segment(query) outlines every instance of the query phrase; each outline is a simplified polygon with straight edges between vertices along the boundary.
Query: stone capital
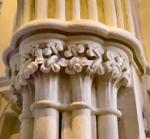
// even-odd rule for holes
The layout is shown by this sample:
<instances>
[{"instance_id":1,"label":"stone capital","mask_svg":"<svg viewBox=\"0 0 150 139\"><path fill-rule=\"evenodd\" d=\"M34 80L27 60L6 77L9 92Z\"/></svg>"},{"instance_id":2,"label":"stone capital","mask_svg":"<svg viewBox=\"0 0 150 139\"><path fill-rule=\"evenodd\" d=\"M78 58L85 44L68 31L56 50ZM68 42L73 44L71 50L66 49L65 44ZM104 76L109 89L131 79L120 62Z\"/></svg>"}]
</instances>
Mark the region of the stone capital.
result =
<instances>
[{"instance_id":1,"label":"stone capital","mask_svg":"<svg viewBox=\"0 0 150 139\"><path fill-rule=\"evenodd\" d=\"M104 48L101 43L94 41L87 40L75 41L66 41L55 39L49 39L31 43L21 46L17 54L10 59L10 68L11 70L10 75L13 83L16 89L18 90L23 86L27 84L27 80L36 72L39 71L46 74L51 72L56 73L61 72L65 72L65 74L74 75L80 73L85 73L91 75L99 75L102 79L111 81L117 86L120 84L127 85L130 81L130 73L129 60L126 54L118 48Z\"/></svg>"}]
</instances>

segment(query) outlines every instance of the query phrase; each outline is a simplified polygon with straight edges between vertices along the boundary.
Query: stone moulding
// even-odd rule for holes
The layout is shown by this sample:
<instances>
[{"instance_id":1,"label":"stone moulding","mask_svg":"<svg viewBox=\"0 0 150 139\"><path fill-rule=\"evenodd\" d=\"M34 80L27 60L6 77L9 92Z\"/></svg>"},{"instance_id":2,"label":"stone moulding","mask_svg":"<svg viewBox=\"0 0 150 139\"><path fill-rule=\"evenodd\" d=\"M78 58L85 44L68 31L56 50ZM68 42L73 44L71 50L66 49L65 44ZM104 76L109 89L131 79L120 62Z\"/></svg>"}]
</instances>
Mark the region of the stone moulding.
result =
<instances>
[{"instance_id":1,"label":"stone moulding","mask_svg":"<svg viewBox=\"0 0 150 139\"><path fill-rule=\"evenodd\" d=\"M68 105L60 104L62 103L57 103L52 101L46 100L42 100L40 101L39 101L35 103L32 104L30 108L33 113L34 111L34 110L38 108L38 109L47 108L52 108L56 109L60 111L71 112L69 111L74 111L76 109L80 109L84 108L89 109L91 110L92 114L99 115L104 114L102 115L107 114L112 114L118 116L116 117L121 117L122 115L122 114L119 110L115 109L112 107L113 108L108 107L108 108L106 107L102 109L96 108L91 105L88 104L82 101L77 101L72 103Z\"/></svg>"},{"instance_id":2,"label":"stone moulding","mask_svg":"<svg viewBox=\"0 0 150 139\"><path fill-rule=\"evenodd\" d=\"M10 56L15 50L20 45L21 41L28 37L33 35L36 34L52 32L65 35L67 36L80 35L88 35L95 36L104 40L109 41L117 42L123 44L132 51L135 63L136 63L142 74L148 74L149 68L149 66L147 60L146 60L143 47L139 41L130 33L122 29L118 29L113 27L109 27L103 24L87 20L83 20L76 22L64 22L56 20L44 20L40 21L34 21L27 24L18 29L14 34L9 48L5 51L4 56L4 62L8 68L8 63Z\"/></svg>"}]
</instances>

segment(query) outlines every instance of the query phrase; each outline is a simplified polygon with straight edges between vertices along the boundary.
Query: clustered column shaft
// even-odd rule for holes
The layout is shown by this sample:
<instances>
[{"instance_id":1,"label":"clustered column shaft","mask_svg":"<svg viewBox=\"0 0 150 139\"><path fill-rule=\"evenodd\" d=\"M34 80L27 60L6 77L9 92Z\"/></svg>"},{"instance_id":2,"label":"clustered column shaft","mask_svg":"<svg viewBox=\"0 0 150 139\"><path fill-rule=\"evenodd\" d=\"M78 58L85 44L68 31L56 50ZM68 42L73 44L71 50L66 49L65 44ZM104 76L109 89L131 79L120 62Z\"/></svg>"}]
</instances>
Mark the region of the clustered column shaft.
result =
<instances>
[{"instance_id":1,"label":"clustered column shaft","mask_svg":"<svg viewBox=\"0 0 150 139\"><path fill-rule=\"evenodd\" d=\"M22 54L16 54L16 62L13 61L15 56L10 59L10 62L12 70L11 72L12 82L14 89L22 90L23 102L23 108L21 118L21 139L31 138L36 139L71 139L119 139L118 123L118 119L121 115L121 113L117 108L117 96L119 87L128 85L130 77L129 63L125 54L119 49L111 50L105 50L97 43L92 41L74 42L71 41L66 43L57 39L52 39L49 41L43 39L43 43L35 43L32 45L22 45L20 52ZM19 60L23 64L19 65Z\"/></svg>"},{"instance_id":2,"label":"clustered column shaft","mask_svg":"<svg viewBox=\"0 0 150 139\"><path fill-rule=\"evenodd\" d=\"M98 131L99 139L118 139L118 119L117 121L118 116L121 116L121 114L117 108L117 88L114 87L113 83L110 82L112 81L107 81L100 79L99 78L97 82L98 100L99 100L98 104L101 111L98 116Z\"/></svg>"},{"instance_id":3,"label":"clustered column shaft","mask_svg":"<svg viewBox=\"0 0 150 139\"><path fill-rule=\"evenodd\" d=\"M77 103L81 104L80 108L78 108L74 110L72 110L72 134L73 139L91 139L91 110L87 108L84 108L82 103L88 104L92 103L90 101L91 97L91 93L92 79L89 75L84 75L80 74L82 75L76 75L72 77L73 91L73 102L75 106Z\"/></svg>"},{"instance_id":4,"label":"clustered column shaft","mask_svg":"<svg viewBox=\"0 0 150 139\"><path fill-rule=\"evenodd\" d=\"M34 124L34 132L33 139L58 139L59 133L59 113L56 109L49 107L44 106L45 102L52 103L56 103L58 100L58 84L59 80L57 75L53 74L48 75L37 72L38 73L34 76L35 80L35 101L34 105L32 105L34 112L34 119L35 117Z\"/></svg>"},{"instance_id":5,"label":"clustered column shaft","mask_svg":"<svg viewBox=\"0 0 150 139\"><path fill-rule=\"evenodd\" d=\"M39 19L43 19L48 17L48 0L36 0L36 18Z\"/></svg>"},{"instance_id":6,"label":"clustered column shaft","mask_svg":"<svg viewBox=\"0 0 150 139\"><path fill-rule=\"evenodd\" d=\"M32 115L32 112L30 110L30 105L34 102L34 98L33 93L34 95L34 90L32 89L30 85L27 86L22 89L23 104L22 108L23 106L22 114L20 116L21 126L20 131L21 135L21 139L33 139L33 129L34 119Z\"/></svg>"}]
</instances>

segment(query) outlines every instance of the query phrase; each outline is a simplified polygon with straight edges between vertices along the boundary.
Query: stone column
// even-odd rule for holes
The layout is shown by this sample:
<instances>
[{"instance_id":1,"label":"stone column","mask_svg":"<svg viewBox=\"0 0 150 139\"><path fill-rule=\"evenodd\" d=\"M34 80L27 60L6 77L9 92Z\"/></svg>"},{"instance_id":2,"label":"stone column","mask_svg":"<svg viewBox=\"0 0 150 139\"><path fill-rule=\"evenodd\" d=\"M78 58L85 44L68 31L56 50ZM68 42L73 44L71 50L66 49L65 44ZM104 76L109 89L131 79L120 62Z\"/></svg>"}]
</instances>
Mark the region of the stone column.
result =
<instances>
[{"instance_id":1,"label":"stone column","mask_svg":"<svg viewBox=\"0 0 150 139\"><path fill-rule=\"evenodd\" d=\"M56 0L56 9L55 13L56 15L56 19L64 21L62 20L65 20L66 14L65 16L66 12L65 13L66 9L65 11L65 5L66 1L64 0Z\"/></svg>"},{"instance_id":2,"label":"stone column","mask_svg":"<svg viewBox=\"0 0 150 139\"><path fill-rule=\"evenodd\" d=\"M34 117L34 124L33 139L58 139L59 135L59 113L57 105L59 96L58 97L59 85L59 76L58 71L59 73L60 67L56 62L58 58L58 56L54 54L54 52L58 54L59 50L63 47L61 43L56 41L52 42L46 42L46 43L42 41L38 43L34 42L36 43L32 45L25 45L21 47L20 51L21 55L20 78L33 80L31 81L33 82L35 89L35 102L32 104L31 109L33 113ZM51 54L53 53L54 55Z\"/></svg>"},{"instance_id":3,"label":"stone column","mask_svg":"<svg viewBox=\"0 0 150 139\"><path fill-rule=\"evenodd\" d=\"M9 61L11 69L10 74L11 72L11 77L10 84L12 92L17 96L17 105L22 111L21 116L20 114L19 118L21 122L20 131L21 135L21 139L33 139L33 127L34 121L32 113L30 110L30 107L31 105L34 101L34 89L30 83L31 82L27 82L23 79L19 77L20 57L19 53L12 56L14 57L11 57L10 61Z\"/></svg>"},{"instance_id":4,"label":"stone column","mask_svg":"<svg viewBox=\"0 0 150 139\"><path fill-rule=\"evenodd\" d=\"M98 12L97 1L95 0L88 0L88 7L90 10L89 15L89 19L91 19L97 21L98 21Z\"/></svg>"},{"instance_id":5,"label":"stone column","mask_svg":"<svg viewBox=\"0 0 150 139\"><path fill-rule=\"evenodd\" d=\"M24 87L22 89L22 93L21 91L22 95L23 102L22 109L22 114L20 115L21 127L20 126L21 139L33 139L33 129L34 119L30 110L30 107L33 102L34 97L33 94L34 93L32 88L29 86Z\"/></svg>"},{"instance_id":6,"label":"stone column","mask_svg":"<svg viewBox=\"0 0 150 139\"><path fill-rule=\"evenodd\" d=\"M36 18L39 19L43 19L48 18L48 0L37 0L35 1L35 5L36 13L35 11L36 14Z\"/></svg>"},{"instance_id":7,"label":"stone column","mask_svg":"<svg viewBox=\"0 0 150 139\"><path fill-rule=\"evenodd\" d=\"M71 102L71 98L72 94L71 89L70 77L69 76L64 74L64 76L63 74L60 78L60 85L59 89L60 88L61 95L60 99L61 97L61 103L62 101L63 105L68 106L69 106L69 105ZM63 112L62 110L61 117L62 118L60 123L61 125L61 139L72 139L71 130L72 130L71 127L71 112L67 110L64 110Z\"/></svg>"},{"instance_id":8,"label":"stone column","mask_svg":"<svg viewBox=\"0 0 150 139\"><path fill-rule=\"evenodd\" d=\"M117 18L116 13L115 0L105 0L103 1L104 5L104 20L106 21L104 21L106 25L111 26L117 27Z\"/></svg>"},{"instance_id":9,"label":"stone column","mask_svg":"<svg viewBox=\"0 0 150 139\"><path fill-rule=\"evenodd\" d=\"M23 22L24 24L29 22L31 19L32 3L32 0L25 0L23 3L23 8L22 6L23 14Z\"/></svg>"},{"instance_id":10,"label":"stone column","mask_svg":"<svg viewBox=\"0 0 150 139\"><path fill-rule=\"evenodd\" d=\"M106 82L103 77L103 80L100 77L97 82L98 82L98 90L97 88L98 94L98 99L100 110L101 112L99 113L98 120L98 129L99 139L118 139L118 123L117 119L120 115L121 117L121 113L117 108L117 88L114 87L111 82L107 81Z\"/></svg>"},{"instance_id":11,"label":"stone column","mask_svg":"<svg viewBox=\"0 0 150 139\"><path fill-rule=\"evenodd\" d=\"M90 107L91 103L91 93L92 77L88 75L84 75L80 74L81 75L76 75L72 76L72 80L73 98L73 102L72 107L74 107L76 108L72 110L72 134L73 139L92 139L91 132L91 111L88 107L88 104Z\"/></svg>"},{"instance_id":12,"label":"stone column","mask_svg":"<svg viewBox=\"0 0 150 139\"><path fill-rule=\"evenodd\" d=\"M91 118L91 130L92 136L91 134L92 138L93 139L97 139L97 133L98 135L97 126L97 115L94 113L92 113ZM97 106L97 98L95 84L93 81L92 89L91 102L93 107L96 108Z\"/></svg>"},{"instance_id":13,"label":"stone column","mask_svg":"<svg viewBox=\"0 0 150 139\"><path fill-rule=\"evenodd\" d=\"M12 79L13 87L18 90L20 90L26 86L32 81L35 91L34 102L31 107L31 110L34 117L34 124L33 139L59 139L57 138L67 139L73 138L74 139L118 139L118 133L117 118L122 114L117 108L117 98L118 90L122 85L126 86L129 82L130 76L129 77L130 70L128 56L131 62L142 75L145 69L147 62L144 56L144 52L142 47L136 38L118 27L125 28L132 16L124 16L126 11L122 10L122 2L129 6L129 0L122 0L120 3L120 0L90 0L86 1L75 0L67 1L67 3L72 1L72 4L66 4L66 0L35 0L34 6L36 10L31 10L31 0L18 0L18 11L17 26L10 45L4 57L4 60L8 70L9 70L8 75ZM72 82L71 91L71 96L69 96L69 92L67 87L62 91L59 86L64 85L60 80L62 74L67 77L66 74L69 74L71 81L65 80L65 83ZM25 110L29 110L28 97L29 99L28 93L24 93L25 89L23 89L23 104ZM11 67L11 60L16 53L20 56L19 60L14 67ZM66 16L68 9L72 9L72 21L67 21ZM21 128L22 137L24 137L25 129L29 125L24 121ZM51 7L54 16L51 20L48 14ZM60 94L65 91L64 98L60 97ZM22 9L24 1L29 4L24 5L25 9ZM35 18L30 18L31 14L35 14ZM48 6L51 1L53 6ZM131 31L134 26L130 25ZM96 117L98 114L98 125ZM27 23L22 27L23 22ZM84 13L86 16L80 16ZM75 22L75 20L80 20L79 22ZM101 18L99 22L98 16ZM95 85L93 88L93 80ZM131 6L129 10L131 11Z\"/></svg>"},{"instance_id":14,"label":"stone column","mask_svg":"<svg viewBox=\"0 0 150 139\"><path fill-rule=\"evenodd\" d=\"M129 82L129 74L130 76L129 68L129 64L124 56L119 55L121 54L116 54L112 51L109 51L109 50L105 53L104 58L105 58L103 64L105 69L105 73L101 76L97 77L97 82L96 80L97 88L97 96L99 112L98 115L98 135L99 139L119 139L118 130L118 117L122 116L121 115L121 113L117 108L117 98L118 90L122 85L126 86Z\"/></svg>"},{"instance_id":15,"label":"stone column","mask_svg":"<svg viewBox=\"0 0 150 139\"><path fill-rule=\"evenodd\" d=\"M135 25L134 21L135 23L133 16L134 16L133 13L133 9L131 5L132 5L131 0L125 0L123 1L125 5L125 9L126 13L125 14L126 18L127 22L126 20L127 24L127 27L128 31L135 35Z\"/></svg>"},{"instance_id":16,"label":"stone column","mask_svg":"<svg viewBox=\"0 0 150 139\"><path fill-rule=\"evenodd\" d=\"M99 56L100 58L103 51L102 47L97 43L92 41L73 41L71 40L68 45L67 49L64 53L64 55L68 60L69 58L68 65L65 70L66 73L70 74L70 78L72 85L71 84L72 96L72 103L70 107L71 107L72 115L72 138L75 139L92 139L91 132L91 117L92 101L91 103L92 87L93 79L96 65L98 62ZM96 47L97 45L97 49L95 49Z\"/></svg>"},{"instance_id":17,"label":"stone column","mask_svg":"<svg viewBox=\"0 0 150 139\"><path fill-rule=\"evenodd\" d=\"M72 19L75 20L79 20L81 17L80 12L81 11L80 7L81 9L80 4L80 0L73 0L72 3Z\"/></svg>"},{"instance_id":18,"label":"stone column","mask_svg":"<svg viewBox=\"0 0 150 139\"><path fill-rule=\"evenodd\" d=\"M44 73L38 72L34 75L35 83L35 102L32 106L32 109L34 113L34 119L35 117L34 124L34 128L33 139L58 139L59 133L59 114L58 110L50 106L52 105L58 101L58 83L59 79L57 75L50 73L48 75Z\"/></svg>"}]
</instances>

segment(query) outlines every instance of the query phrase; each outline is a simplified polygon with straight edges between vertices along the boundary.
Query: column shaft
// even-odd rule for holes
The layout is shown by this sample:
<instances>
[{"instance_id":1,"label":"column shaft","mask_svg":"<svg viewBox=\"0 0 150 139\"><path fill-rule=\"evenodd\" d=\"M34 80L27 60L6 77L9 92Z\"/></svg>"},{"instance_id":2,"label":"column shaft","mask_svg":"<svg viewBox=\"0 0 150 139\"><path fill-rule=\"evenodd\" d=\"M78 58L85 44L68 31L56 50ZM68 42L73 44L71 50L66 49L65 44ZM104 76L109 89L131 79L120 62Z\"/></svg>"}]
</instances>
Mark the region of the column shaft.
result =
<instances>
[{"instance_id":1,"label":"column shaft","mask_svg":"<svg viewBox=\"0 0 150 139\"><path fill-rule=\"evenodd\" d=\"M93 20L98 21L98 12L97 1L95 0L88 0L88 7L89 11L88 9L89 13L89 18Z\"/></svg>"},{"instance_id":2,"label":"column shaft","mask_svg":"<svg viewBox=\"0 0 150 139\"><path fill-rule=\"evenodd\" d=\"M79 20L80 18L81 11L80 8L81 8L80 5L80 0L72 0L72 19L75 20Z\"/></svg>"},{"instance_id":3,"label":"column shaft","mask_svg":"<svg viewBox=\"0 0 150 139\"><path fill-rule=\"evenodd\" d=\"M124 0L125 4L125 6L126 12L125 10L126 14L126 18L127 22L128 26L127 24L127 28L131 33L135 34L135 29L134 22L133 13L131 5L131 0Z\"/></svg>"},{"instance_id":4,"label":"column shaft","mask_svg":"<svg viewBox=\"0 0 150 139\"><path fill-rule=\"evenodd\" d=\"M65 0L56 0L56 11L55 9L56 18L61 20L65 20L66 14L65 16L66 12L65 5Z\"/></svg>"},{"instance_id":5,"label":"column shaft","mask_svg":"<svg viewBox=\"0 0 150 139\"><path fill-rule=\"evenodd\" d=\"M112 115L108 114L109 115L103 115L98 117L98 129L99 139L118 139L118 124L117 117L116 115Z\"/></svg>"},{"instance_id":6,"label":"column shaft","mask_svg":"<svg viewBox=\"0 0 150 139\"><path fill-rule=\"evenodd\" d=\"M61 139L72 139L71 132L71 117L70 113L64 112L62 114L62 124L61 135Z\"/></svg>"},{"instance_id":7,"label":"column shaft","mask_svg":"<svg viewBox=\"0 0 150 139\"><path fill-rule=\"evenodd\" d=\"M117 105L117 90L113 85L111 81L107 81L103 79L99 79L97 82L97 84L98 106L101 111L98 116L98 135L99 139L118 139L118 129L117 112L118 114ZM100 76L99 78L101 78Z\"/></svg>"},{"instance_id":8,"label":"column shaft","mask_svg":"<svg viewBox=\"0 0 150 139\"><path fill-rule=\"evenodd\" d=\"M48 17L48 0L36 0L36 5L35 3L36 9L35 7L36 11L36 18L39 19L43 19Z\"/></svg>"},{"instance_id":9,"label":"column shaft","mask_svg":"<svg viewBox=\"0 0 150 139\"><path fill-rule=\"evenodd\" d=\"M125 28L124 23L123 12L122 1L120 0L115 0L117 12L118 26L118 27L123 28Z\"/></svg>"},{"instance_id":10,"label":"column shaft","mask_svg":"<svg viewBox=\"0 0 150 139\"><path fill-rule=\"evenodd\" d=\"M22 113L20 117L21 122L21 126L20 130L21 134L21 139L33 139L33 126L34 122L31 111L30 110L30 106L33 102L32 99L33 101L33 96L31 90L27 89L28 88L23 88L22 92L23 100L23 109Z\"/></svg>"},{"instance_id":11,"label":"column shaft","mask_svg":"<svg viewBox=\"0 0 150 139\"><path fill-rule=\"evenodd\" d=\"M49 105L53 105L53 103L57 103L58 101L58 76L52 73L47 74L39 72L37 72L34 77L35 79L35 103L32 107L34 111L34 115L35 119L34 124L34 139L58 139L59 135L59 114L58 110L55 109L50 107ZM48 103L48 107L47 105Z\"/></svg>"},{"instance_id":12,"label":"column shaft","mask_svg":"<svg viewBox=\"0 0 150 139\"><path fill-rule=\"evenodd\" d=\"M113 0L105 0L103 1L104 3L104 14L105 24L108 25L113 26L117 26L117 19L116 12L115 1Z\"/></svg>"},{"instance_id":13,"label":"column shaft","mask_svg":"<svg viewBox=\"0 0 150 139\"><path fill-rule=\"evenodd\" d=\"M31 8L32 0L25 0L23 6L23 23L26 23L30 21L31 19L31 10L32 6Z\"/></svg>"},{"instance_id":14,"label":"column shaft","mask_svg":"<svg viewBox=\"0 0 150 139\"><path fill-rule=\"evenodd\" d=\"M69 106L71 102L71 94L70 83L70 79L68 75L64 74L65 75L61 75L60 79L61 81L59 82L61 82L59 87L60 89L59 93L60 91L61 93L61 100L64 105ZM62 120L61 125L62 123L61 128L61 139L72 139L71 128L71 112L69 111L63 111L62 114L62 118L61 122Z\"/></svg>"},{"instance_id":15,"label":"column shaft","mask_svg":"<svg viewBox=\"0 0 150 139\"><path fill-rule=\"evenodd\" d=\"M81 103L81 108L74 109L72 112L72 135L73 139L91 139L91 110L87 109L82 106L82 103L85 103L89 105L91 104L91 90L92 78L88 75L84 75L80 74L82 75L76 75L71 78L72 79L73 87L72 86L73 92L73 100L75 104L76 102L80 105Z\"/></svg>"},{"instance_id":16,"label":"column shaft","mask_svg":"<svg viewBox=\"0 0 150 139\"><path fill-rule=\"evenodd\" d=\"M58 139L59 133L59 114L57 110L49 108L45 109L42 109L36 110L35 115L35 119L34 123L35 121L34 128L34 135L33 139Z\"/></svg>"},{"instance_id":17,"label":"column shaft","mask_svg":"<svg viewBox=\"0 0 150 139\"><path fill-rule=\"evenodd\" d=\"M22 25L23 21L23 15L22 17L23 13L23 7L22 9L24 2L23 0L17 0L17 27L16 28Z\"/></svg>"},{"instance_id":18,"label":"column shaft","mask_svg":"<svg viewBox=\"0 0 150 139\"><path fill-rule=\"evenodd\" d=\"M92 138L93 139L97 139L97 120L96 116L97 118L96 114L92 113L91 118L91 130L92 136L91 134ZM97 97L95 85L94 83L92 86L92 90L91 94L92 92L91 98L91 102L93 107L96 108L97 106Z\"/></svg>"},{"instance_id":19,"label":"column shaft","mask_svg":"<svg viewBox=\"0 0 150 139\"><path fill-rule=\"evenodd\" d=\"M92 114L91 119L91 133L92 139L97 139L97 124L96 115Z\"/></svg>"},{"instance_id":20,"label":"column shaft","mask_svg":"<svg viewBox=\"0 0 150 139\"><path fill-rule=\"evenodd\" d=\"M73 139L91 139L91 121L90 123L91 119L91 111L88 109L80 109L78 110L74 110L72 113L72 132L73 136L72 134Z\"/></svg>"}]
</instances>

